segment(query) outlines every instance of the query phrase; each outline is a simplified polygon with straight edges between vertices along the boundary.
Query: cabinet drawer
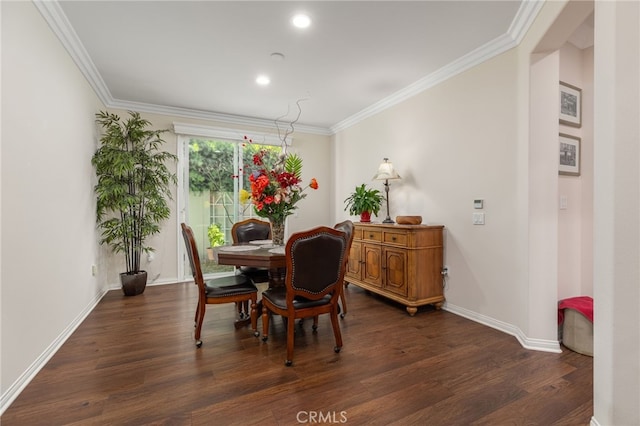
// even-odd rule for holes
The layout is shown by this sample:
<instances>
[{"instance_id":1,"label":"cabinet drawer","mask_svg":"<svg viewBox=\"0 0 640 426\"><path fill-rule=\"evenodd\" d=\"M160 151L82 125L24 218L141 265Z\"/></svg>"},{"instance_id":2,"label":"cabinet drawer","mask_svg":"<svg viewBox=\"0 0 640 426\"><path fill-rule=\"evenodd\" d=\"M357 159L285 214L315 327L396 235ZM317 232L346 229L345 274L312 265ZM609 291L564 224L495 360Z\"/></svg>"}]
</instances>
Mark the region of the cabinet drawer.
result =
<instances>
[{"instance_id":1,"label":"cabinet drawer","mask_svg":"<svg viewBox=\"0 0 640 426\"><path fill-rule=\"evenodd\" d=\"M382 241L382 232L378 230L363 229L362 235L362 239L368 241L378 241L378 242Z\"/></svg>"},{"instance_id":2,"label":"cabinet drawer","mask_svg":"<svg viewBox=\"0 0 640 426\"><path fill-rule=\"evenodd\" d=\"M384 234L383 242L386 243L390 244L406 246L408 242L408 237L406 233L386 232Z\"/></svg>"}]
</instances>

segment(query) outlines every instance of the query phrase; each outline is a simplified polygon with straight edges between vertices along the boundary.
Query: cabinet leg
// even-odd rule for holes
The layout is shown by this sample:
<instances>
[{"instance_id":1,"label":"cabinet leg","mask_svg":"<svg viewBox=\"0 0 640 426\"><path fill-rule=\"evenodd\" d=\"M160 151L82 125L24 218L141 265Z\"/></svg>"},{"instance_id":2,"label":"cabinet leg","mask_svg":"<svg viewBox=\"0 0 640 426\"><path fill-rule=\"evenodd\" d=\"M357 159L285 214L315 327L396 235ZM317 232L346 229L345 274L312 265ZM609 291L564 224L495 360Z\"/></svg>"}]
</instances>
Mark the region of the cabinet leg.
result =
<instances>
[{"instance_id":1,"label":"cabinet leg","mask_svg":"<svg viewBox=\"0 0 640 426\"><path fill-rule=\"evenodd\" d=\"M441 310L442 307L444 302L438 302L434 304L436 310Z\"/></svg>"},{"instance_id":2,"label":"cabinet leg","mask_svg":"<svg viewBox=\"0 0 640 426\"><path fill-rule=\"evenodd\" d=\"M415 307L406 307L406 309L410 316L414 316L416 314L417 310L417 308Z\"/></svg>"}]
</instances>

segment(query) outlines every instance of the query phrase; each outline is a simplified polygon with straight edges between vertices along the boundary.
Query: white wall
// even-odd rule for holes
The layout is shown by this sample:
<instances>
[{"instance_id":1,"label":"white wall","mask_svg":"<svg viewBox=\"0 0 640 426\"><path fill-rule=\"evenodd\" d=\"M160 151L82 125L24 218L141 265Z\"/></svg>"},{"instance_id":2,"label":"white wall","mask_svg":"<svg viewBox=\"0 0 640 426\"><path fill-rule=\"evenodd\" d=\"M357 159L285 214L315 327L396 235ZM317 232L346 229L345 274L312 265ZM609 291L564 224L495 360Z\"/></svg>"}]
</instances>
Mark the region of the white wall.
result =
<instances>
[{"instance_id":1,"label":"white wall","mask_svg":"<svg viewBox=\"0 0 640 426\"><path fill-rule=\"evenodd\" d=\"M602 425L640 425L640 176L640 2L595 2L594 86L594 199L595 203L594 222L594 417Z\"/></svg>"},{"instance_id":2,"label":"white wall","mask_svg":"<svg viewBox=\"0 0 640 426\"><path fill-rule=\"evenodd\" d=\"M2 144L1 187L2 203L1 228L2 260L1 283L2 292L1 311L1 374L2 410L26 382L97 302L105 290L103 275L92 276L92 264L97 263L97 255L92 171L90 159L95 147L96 131L93 114L100 106L96 96L31 2L2 2Z\"/></svg>"},{"instance_id":3,"label":"white wall","mask_svg":"<svg viewBox=\"0 0 640 426\"><path fill-rule=\"evenodd\" d=\"M581 50L568 42L560 50L560 80L582 89L582 127L578 128L560 124L559 132L581 138L581 176L559 176L558 187L559 195L567 198L567 209L559 209L558 272L558 299L582 295L593 296L593 276L592 272L593 258L593 116L593 47Z\"/></svg>"},{"instance_id":4,"label":"white wall","mask_svg":"<svg viewBox=\"0 0 640 426\"><path fill-rule=\"evenodd\" d=\"M342 201L357 184L366 183L381 187L380 183L370 181L382 157L389 157L404 180L392 183L390 198L392 218L399 214L422 215L425 223L444 224L446 228L445 263L449 269L449 279L445 290L446 308L509 329L515 334L528 331L528 288L527 261L524 253L527 220L519 218L519 211L526 210L526 193L523 201L521 186L527 182L526 174L528 169L519 159L528 143L528 135L523 139L519 133L521 98L528 95L528 80L520 80L518 50L513 49L335 135L336 163L336 216L344 216ZM484 199L486 224L482 226L472 225L473 199ZM552 340L556 331L548 329L546 335L533 337Z\"/></svg>"}]
</instances>

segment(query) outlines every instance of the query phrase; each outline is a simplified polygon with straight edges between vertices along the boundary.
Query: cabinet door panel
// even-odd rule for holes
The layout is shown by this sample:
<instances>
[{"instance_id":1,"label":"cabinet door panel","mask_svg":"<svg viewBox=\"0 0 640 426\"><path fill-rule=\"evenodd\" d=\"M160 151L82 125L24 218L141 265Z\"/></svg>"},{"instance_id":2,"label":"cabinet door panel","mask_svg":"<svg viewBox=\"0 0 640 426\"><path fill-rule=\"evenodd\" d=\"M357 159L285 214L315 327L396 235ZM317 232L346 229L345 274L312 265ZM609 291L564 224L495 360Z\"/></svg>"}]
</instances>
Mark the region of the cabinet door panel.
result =
<instances>
[{"instance_id":1,"label":"cabinet door panel","mask_svg":"<svg viewBox=\"0 0 640 426\"><path fill-rule=\"evenodd\" d=\"M381 287L382 285L382 276L381 253L381 246L364 244L363 247L364 265L363 276L363 281L376 286Z\"/></svg>"},{"instance_id":2,"label":"cabinet door panel","mask_svg":"<svg viewBox=\"0 0 640 426\"><path fill-rule=\"evenodd\" d=\"M384 249L385 269L385 289L398 295L407 296L408 292L407 277L407 255L406 251L387 248Z\"/></svg>"},{"instance_id":3,"label":"cabinet door panel","mask_svg":"<svg viewBox=\"0 0 640 426\"><path fill-rule=\"evenodd\" d=\"M354 241L349 252L347 269L345 273L346 278L352 277L358 280L361 279L362 273L362 243Z\"/></svg>"}]
</instances>

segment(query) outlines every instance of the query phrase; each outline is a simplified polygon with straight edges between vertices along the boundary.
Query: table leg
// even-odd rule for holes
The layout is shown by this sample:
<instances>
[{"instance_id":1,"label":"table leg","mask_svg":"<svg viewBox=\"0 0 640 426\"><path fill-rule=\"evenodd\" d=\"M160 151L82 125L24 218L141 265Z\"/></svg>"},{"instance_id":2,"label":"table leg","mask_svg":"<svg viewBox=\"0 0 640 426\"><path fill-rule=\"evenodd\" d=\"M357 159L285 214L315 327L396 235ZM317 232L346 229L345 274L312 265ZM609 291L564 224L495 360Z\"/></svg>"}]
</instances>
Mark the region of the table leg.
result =
<instances>
[{"instance_id":1,"label":"table leg","mask_svg":"<svg viewBox=\"0 0 640 426\"><path fill-rule=\"evenodd\" d=\"M285 279L286 273L286 268L273 268L269 270L269 287L271 288L273 287L284 286Z\"/></svg>"}]
</instances>

